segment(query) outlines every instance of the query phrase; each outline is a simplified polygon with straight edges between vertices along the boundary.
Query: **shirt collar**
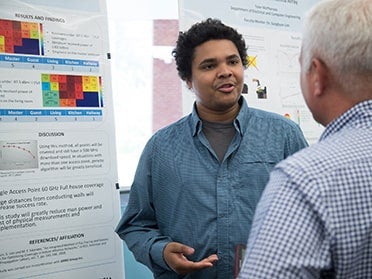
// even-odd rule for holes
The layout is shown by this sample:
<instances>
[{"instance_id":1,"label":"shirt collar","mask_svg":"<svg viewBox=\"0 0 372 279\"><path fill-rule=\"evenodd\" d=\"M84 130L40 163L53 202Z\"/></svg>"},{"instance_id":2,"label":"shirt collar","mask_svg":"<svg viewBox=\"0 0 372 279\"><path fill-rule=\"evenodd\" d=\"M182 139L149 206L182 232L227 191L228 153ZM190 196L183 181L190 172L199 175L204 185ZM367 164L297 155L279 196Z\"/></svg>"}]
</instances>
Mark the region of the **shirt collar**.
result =
<instances>
[{"instance_id":1,"label":"shirt collar","mask_svg":"<svg viewBox=\"0 0 372 279\"><path fill-rule=\"evenodd\" d=\"M321 141L334 134L346 127L354 125L371 126L372 120L371 122L372 116L372 100L369 100L359 103L350 109L345 112L340 116L327 125L319 140Z\"/></svg>"},{"instance_id":2,"label":"shirt collar","mask_svg":"<svg viewBox=\"0 0 372 279\"><path fill-rule=\"evenodd\" d=\"M246 101L244 97L242 95L238 101L240 105L240 110L235 120L234 121L234 126L237 131L242 135L244 134L246 127L247 126L242 124L247 121L247 118L249 113L249 109ZM199 117L197 113L196 104L194 101L193 108L191 115L191 123L193 131L192 133L193 135L194 136L201 132L202 128L202 121Z\"/></svg>"}]
</instances>

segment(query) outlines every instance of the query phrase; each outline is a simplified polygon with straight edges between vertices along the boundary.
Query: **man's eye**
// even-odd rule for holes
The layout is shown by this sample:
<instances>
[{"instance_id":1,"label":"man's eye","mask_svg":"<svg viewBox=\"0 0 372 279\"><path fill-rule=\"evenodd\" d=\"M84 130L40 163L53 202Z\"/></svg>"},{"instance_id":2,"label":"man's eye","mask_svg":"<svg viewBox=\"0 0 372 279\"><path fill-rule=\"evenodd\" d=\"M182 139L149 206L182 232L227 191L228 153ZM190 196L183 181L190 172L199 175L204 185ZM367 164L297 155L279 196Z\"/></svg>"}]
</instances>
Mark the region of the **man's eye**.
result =
<instances>
[{"instance_id":1,"label":"man's eye","mask_svg":"<svg viewBox=\"0 0 372 279\"><path fill-rule=\"evenodd\" d=\"M230 63L231 65L235 65L240 63L241 62L237 59L235 60L231 60Z\"/></svg>"},{"instance_id":2,"label":"man's eye","mask_svg":"<svg viewBox=\"0 0 372 279\"><path fill-rule=\"evenodd\" d=\"M202 66L202 69L209 70L214 68L214 65L212 64L206 64Z\"/></svg>"}]
</instances>

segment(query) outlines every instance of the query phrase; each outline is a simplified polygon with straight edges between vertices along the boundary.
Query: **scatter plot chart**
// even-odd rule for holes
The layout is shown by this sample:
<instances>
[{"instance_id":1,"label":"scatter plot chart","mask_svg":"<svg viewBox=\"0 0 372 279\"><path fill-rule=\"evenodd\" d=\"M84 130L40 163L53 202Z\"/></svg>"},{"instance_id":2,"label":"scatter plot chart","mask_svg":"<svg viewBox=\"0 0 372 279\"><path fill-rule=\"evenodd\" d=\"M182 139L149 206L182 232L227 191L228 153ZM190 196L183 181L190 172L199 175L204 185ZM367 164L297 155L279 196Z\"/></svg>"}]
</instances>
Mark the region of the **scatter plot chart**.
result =
<instances>
[{"instance_id":1,"label":"scatter plot chart","mask_svg":"<svg viewBox=\"0 0 372 279\"><path fill-rule=\"evenodd\" d=\"M18 140L16 141L0 141L0 170L6 170L25 169L38 168L37 145L37 140Z\"/></svg>"},{"instance_id":2,"label":"scatter plot chart","mask_svg":"<svg viewBox=\"0 0 372 279\"><path fill-rule=\"evenodd\" d=\"M41 78L42 82L43 107L103 107L102 98L102 94L101 77L97 76L83 76L75 75L53 74L42 74Z\"/></svg>"},{"instance_id":3,"label":"scatter plot chart","mask_svg":"<svg viewBox=\"0 0 372 279\"><path fill-rule=\"evenodd\" d=\"M40 55L42 47L42 24L32 22L28 22L11 20L0 19L0 53L17 54L25 54Z\"/></svg>"}]
</instances>

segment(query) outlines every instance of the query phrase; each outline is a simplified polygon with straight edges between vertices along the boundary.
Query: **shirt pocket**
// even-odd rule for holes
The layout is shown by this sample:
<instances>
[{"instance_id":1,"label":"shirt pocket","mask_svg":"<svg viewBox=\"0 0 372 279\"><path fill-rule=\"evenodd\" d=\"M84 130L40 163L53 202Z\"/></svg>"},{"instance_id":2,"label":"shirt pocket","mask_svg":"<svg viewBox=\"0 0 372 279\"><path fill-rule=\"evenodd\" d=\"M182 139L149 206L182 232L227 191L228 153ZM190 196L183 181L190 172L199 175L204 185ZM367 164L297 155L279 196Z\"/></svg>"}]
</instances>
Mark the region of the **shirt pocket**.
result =
<instances>
[{"instance_id":1,"label":"shirt pocket","mask_svg":"<svg viewBox=\"0 0 372 279\"><path fill-rule=\"evenodd\" d=\"M239 162L239 165L235 166L233 171L231 172L232 176L231 178L233 182L233 188L238 189L244 188L248 190L253 193L257 192L260 195L262 191L265 187L269 179L270 172L276 164L278 162L272 161L267 161L263 160L261 161L247 161Z\"/></svg>"}]
</instances>

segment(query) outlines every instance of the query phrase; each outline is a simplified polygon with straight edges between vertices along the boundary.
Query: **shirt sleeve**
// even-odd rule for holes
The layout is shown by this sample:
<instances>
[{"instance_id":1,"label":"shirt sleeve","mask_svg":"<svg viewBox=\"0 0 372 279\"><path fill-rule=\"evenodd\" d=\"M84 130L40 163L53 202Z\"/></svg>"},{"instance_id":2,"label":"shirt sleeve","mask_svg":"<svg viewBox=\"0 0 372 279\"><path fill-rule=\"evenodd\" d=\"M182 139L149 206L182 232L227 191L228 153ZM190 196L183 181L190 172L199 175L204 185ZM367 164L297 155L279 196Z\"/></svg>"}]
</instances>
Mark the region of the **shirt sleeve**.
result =
<instances>
[{"instance_id":1,"label":"shirt sleeve","mask_svg":"<svg viewBox=\"0 0 372 279\"><path fill-rule=\"evenodd\" d=\"M170 270L163 258L163 249L168 242L172 241L169 237L163 236L160 232L158 227L154 210L152 204L152 178L151 167L153 142L150 140L143 151L139 161L133 183L131 187L128 204L115 231L116 231L120 238L124 240L136 259L148 267L153 273L161 273L165 270Z\"/></svg>"},{"instance_id":2,"label":"shirt sleeve","mask_svg":"<svg viewBox=\"0 0 372 279\"><path fill-rule=\"evenodd\" d=\"M303 278L321 278L322 272L327 272L331 267L331 259L330 255L331 239L326 223L327 215L326 210L320 206L323 198L314 186L314 193L303 193L300 187L278 168L272 172L270 180L258 205L247 247L247 253L239 277L240 279L251 278L276 278L280 279ZM315 199L319 203L313 203Z\"/></svg>"}]
</instances>

